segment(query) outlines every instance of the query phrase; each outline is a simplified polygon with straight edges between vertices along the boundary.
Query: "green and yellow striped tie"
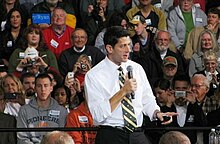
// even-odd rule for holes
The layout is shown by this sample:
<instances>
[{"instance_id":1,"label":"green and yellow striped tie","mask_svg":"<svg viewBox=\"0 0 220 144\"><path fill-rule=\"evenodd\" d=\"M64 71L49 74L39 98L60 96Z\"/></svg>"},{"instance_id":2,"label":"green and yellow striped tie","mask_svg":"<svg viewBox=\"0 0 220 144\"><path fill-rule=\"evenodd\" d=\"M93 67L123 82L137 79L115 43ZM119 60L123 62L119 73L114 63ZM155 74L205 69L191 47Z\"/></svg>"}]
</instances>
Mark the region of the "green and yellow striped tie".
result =
<instances>
[{"instance_id":1,"label":"green and yellow striped tie","mask_svg":"<svg viewBox=\"0 0 220 144\"><path fill-rule=\"evenodd\" d=\"M122 109L123 113L124 123L124 127L130 131L131 132L133 132L136 127L137 127L137 123L134 111L134 109L132 104L131 97L128 93L121 102ZM125 75L124 75L122 67L120 67L118 68L119 72L119 82L120 88L124 86L123 85L125 81Z\"/></svg>"}]
</instances>

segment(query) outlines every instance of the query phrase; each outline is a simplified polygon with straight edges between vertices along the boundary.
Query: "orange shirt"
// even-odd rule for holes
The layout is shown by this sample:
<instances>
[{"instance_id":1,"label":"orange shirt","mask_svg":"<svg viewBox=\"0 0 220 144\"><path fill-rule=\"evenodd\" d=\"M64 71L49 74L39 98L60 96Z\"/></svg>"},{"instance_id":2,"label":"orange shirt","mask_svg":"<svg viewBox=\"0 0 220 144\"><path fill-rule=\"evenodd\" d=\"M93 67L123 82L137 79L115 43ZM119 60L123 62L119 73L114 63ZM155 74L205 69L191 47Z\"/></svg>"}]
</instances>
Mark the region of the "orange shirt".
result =
<instances>
[{"instance_id":1,"label":"orange shirt","mask_svg":"<svg viewBox=\"0 0 220 144\"><path fill-rule=\"evenodd\" d=\"M85 107L85 102L83 102L75 109L70 111L70 112L67 117L66 127L94 127L93 122L92 116L91 115L88 109L88 108ZM95 144L96 131L71 131L67 133L74 139L75 144Z\"/></svg>"}]
</instances>

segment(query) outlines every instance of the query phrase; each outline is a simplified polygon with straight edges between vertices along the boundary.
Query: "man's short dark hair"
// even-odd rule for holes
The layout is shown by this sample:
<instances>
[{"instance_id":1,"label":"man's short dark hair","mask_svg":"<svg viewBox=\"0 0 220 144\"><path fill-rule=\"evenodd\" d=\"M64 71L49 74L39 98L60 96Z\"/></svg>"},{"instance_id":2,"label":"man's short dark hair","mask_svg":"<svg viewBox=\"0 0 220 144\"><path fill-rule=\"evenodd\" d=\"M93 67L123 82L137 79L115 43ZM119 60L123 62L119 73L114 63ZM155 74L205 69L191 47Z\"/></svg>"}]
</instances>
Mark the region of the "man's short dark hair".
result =
<instances>
[{"instance_id":1,"label":"man's short dark hair","mask_svg":"<svg viewBox=\"0 0 220 144\"><path fill-rule=\"evenodd\" d=\"M38 75L35 80L35 85L37 81L39 79L41 79L48 78L51 83L52 83L52 78L46 73L42 73Z\"/></svg>"},{"instance_id":2,"label":"man's short dark hair","mask_svg":"<svg viewBox=\"0 0 220 144\"><path fill-rule=\"evenodd\" d=\"M173 79L172 88L174 88L176 80L177 81L186 81L190 86L190 79L188 75L184 74L177 74L179 75L175 75Z\"/></svg>"},{"instance_id":3,"label":"man's short dark hair","mask_svg":"<svg viewBox=\"0 0 220 144\"><path fill-rule=\"evenodd\" d=\"M120 26L114 26L107 28L107 30L104 35L104 44L107 45L111 45L114 49L115 44L118 43L119 38L125 37L129 36L129 32L127 30Z\"/></svg>"},{"instance_id":4,"label":"man's short dark hair","mask_svg":"<svg viewBox=\"0 0 220 144\"><path fill-rule=\"evenodd\" d=\"M23 73L20 78L20 80L23 84L24 79L27 78L34 77L35 79L35 74L28 72L27 73Z\"/></svg>"},{"instance_id":5,"label":"man's short dark hair","mask_svg":"<svg viewBox=\"0 0 220 144\"><path fill-rule=\"evenodd\" d=\"M216 7L212 7L214 8L210 8L208 11L208 14L211 14L209 13L213 14L217 14L219 19L220 17L220 10Z\"/></svg>"}]
</instances>

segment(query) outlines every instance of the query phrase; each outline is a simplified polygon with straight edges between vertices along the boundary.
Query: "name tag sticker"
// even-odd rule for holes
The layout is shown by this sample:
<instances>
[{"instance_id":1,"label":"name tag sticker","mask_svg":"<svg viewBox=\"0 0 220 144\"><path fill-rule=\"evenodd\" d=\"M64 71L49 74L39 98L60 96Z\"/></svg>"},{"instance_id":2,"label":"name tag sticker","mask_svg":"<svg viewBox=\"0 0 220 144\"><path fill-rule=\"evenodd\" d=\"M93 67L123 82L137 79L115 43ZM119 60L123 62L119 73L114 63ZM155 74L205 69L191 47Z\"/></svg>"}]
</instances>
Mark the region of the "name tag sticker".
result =
<instances>
[{"instance_id":1,"label":"name tag sticker","mask_svg":"<svg viewBox=\"0 0 220 144\"><path fill-rule=\"evenodd\" d=\"M156 8L161 9L161 3L158 3L154 5Z\"/></svg>"},{"instance_id":2,"label":"name tag sticker","mask_svg":"<svg viewBox=\"0 0 220 144\"><path fill-rule=\"evenodd\" d=\"M88 117L86 116L78 116L79 122L84 123L88 123Z\"/></svg>"},{"instance_id":3,"label":"name tag sticker","mask_svg":"<svg viewBox=\"0 0 220 144\"><path fill-rule=\"evenodd\" d=\"M59 44L60 43L56 42L53 38L50 42L51 46L54 46L52 47L57 48Z\"/></svg>"},{"instance_id":4,"label":"name tag sticker","mask_svg":"<svg viewBox=\"0 0 220 144\"><path fill-rule=\"evenodd\" d=\"M196 18L196 22L202 22L203 21L202 18Z\"/></svg>"},{"instance_id":5,"label":"name tag sticker","mask_svg":"<svg viewBox=\"0 0 220 144\"><path fill-rule=\"evenodd\" d=\"M8 41L7 43L7 47L12 47L12 41Z\"/></svg>"},{"instance_id":6,"label":"name tag sticker","mask_svg":"<svg viewBox=\"0 0 220 144\"><path fill-rule=\"evenodd\" d=\"M198 3L193 4L196 6L194 7L201 8L200 4Z\"/></svg>"},{"instance_id":7,"label":"name tag sticker","mask_svg":"<svg viewBox=\"0 0 220 144\"><path fill-rule=\"evenodd\" d=\"M19 54L19 58L23 59L25 55L24 52L20 52Z\"/></svg>"},{"instance_id":8,"label":"name tag sticker","mask_svg":"<svg viewBox=\"0 0 220 144\"><path fill-rule=\"evenodd\" d=\"M60 115L60 111L56 110L50 110L49 112L49 116L59 116Z\"/></svg>"},{"instance_id":9,"label":"name tag sticker","mask_svg":"<svg viewBox=\"0 0 220 144\"><path fill-rule=\"evenodd\" d=\"M152 24L151 19L147 19L145 20L147 25L151 25Z\"/></svg>"}]
</instances>

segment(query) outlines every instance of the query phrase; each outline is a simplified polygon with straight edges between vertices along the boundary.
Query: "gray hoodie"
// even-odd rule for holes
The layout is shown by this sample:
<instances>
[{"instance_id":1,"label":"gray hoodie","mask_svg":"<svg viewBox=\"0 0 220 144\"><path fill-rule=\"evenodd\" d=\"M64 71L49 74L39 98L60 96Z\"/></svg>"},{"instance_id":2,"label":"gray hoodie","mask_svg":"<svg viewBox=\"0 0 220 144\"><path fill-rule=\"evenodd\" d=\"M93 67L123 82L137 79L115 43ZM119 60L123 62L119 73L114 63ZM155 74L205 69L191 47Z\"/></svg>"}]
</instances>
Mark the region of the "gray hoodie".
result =
<instances>
[{"instance_id":1,"label":"gray hoodie","mask_svg":"<svg viewBox=\"0 0 220 144\"><path fill-rule=\"evenodd\" d=\"M21 107L19 112L18 114L17 123L17 127L20 128L28 128L47 127L64 127L66 122L67 110L63 107L59 105L55 99L51 98L50 99L50 104L48 108L40 108L37 104L36 98L34 98L30 100L29 104L27 104ZM18 132L17 134L18 140L18 144L39 144L42 138L46 133L47 132Z\"/></svg>"}]
</instances>

